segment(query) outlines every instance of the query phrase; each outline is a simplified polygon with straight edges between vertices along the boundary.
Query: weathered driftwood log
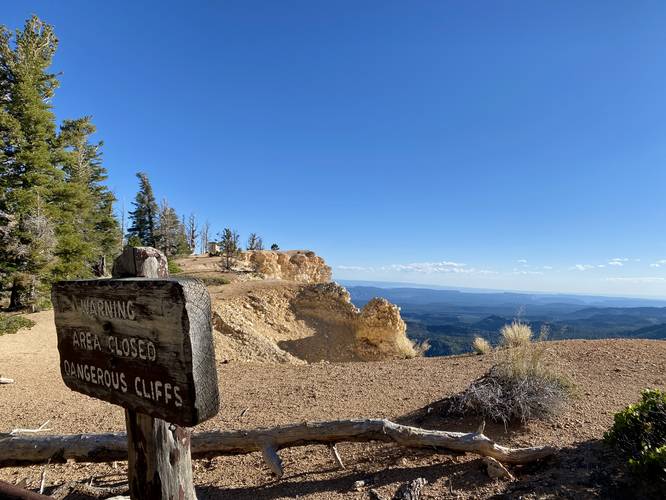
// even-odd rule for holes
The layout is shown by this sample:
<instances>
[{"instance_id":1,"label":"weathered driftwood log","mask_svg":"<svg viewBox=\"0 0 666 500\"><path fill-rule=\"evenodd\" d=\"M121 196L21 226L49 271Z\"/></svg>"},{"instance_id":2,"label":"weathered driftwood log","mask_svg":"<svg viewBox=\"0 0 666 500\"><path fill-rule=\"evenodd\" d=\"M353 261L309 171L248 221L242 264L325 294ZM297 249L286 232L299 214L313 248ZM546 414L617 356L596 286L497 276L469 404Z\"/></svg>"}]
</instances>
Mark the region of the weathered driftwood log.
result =
<instances>
[{"instance_id":1,"label":"weathered driftwood log","mask_svg":"<svg viewBox=\"0 0 666 500\"><path fill-rule=\"evenodd\" d=\"M192 454L195 458L263 452L269 447L274 451L284 448L317 444L329 445L340 442L364 442L373 441L394 442L403 447L455 450L492 457L503 463L520 464L532 462L552 455L556 449L552 447L511 448L498 445L484 434L429 430L397 424L383 419L360 420L360 419L302 423L270 428L249 430L200 432L192 435ZM69 459L85 462L106 462L127 459L127 437L125 433L87 434L56 436L10 436L0 440L0 466L42 463L50 459L54 462L63 462Z\"/></svg>"},{"instance_id":2,"label":"weathered driftwood log","mask_svg":"<svg viewBox=\"0 0 666 500\"><path fill-rule=\"evenodd\" d=\"M13 379L9 378L0 377L0 384L13 384L15 381Z\"/></svg>"}]
</instances>

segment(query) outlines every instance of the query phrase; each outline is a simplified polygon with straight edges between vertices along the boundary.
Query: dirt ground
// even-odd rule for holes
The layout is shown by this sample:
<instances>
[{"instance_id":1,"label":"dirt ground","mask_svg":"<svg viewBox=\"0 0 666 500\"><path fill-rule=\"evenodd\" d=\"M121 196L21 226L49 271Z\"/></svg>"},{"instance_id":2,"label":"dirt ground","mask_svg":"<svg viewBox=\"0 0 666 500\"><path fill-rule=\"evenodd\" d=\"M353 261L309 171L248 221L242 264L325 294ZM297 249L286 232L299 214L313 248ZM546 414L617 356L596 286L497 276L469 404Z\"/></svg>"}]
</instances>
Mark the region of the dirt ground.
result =
<instances>
[{"instance_id":1,"label":"dirt ground","mask_svg":"<svg viewBox=\"0 0 666 500\"><path fill-rule=\"evenodd\" d=\"M576 398L552 421L533 423L526 428L505 430L502 426L488 425L485 433L502 444L516 446L550 444L561 448L556 456L541 463L511 469L518 479L513 482L488 479L477 456L405 450L387 444L339 444L339 449L347 469L338 471L327 448L320 446L282 450L286 477L276 482L258 454L194 461L194 476L199 498L369 498L370 488L389 499L402 483L422 476L428 481L421 498L623 498L639 496L614 454L599 441L611 423L613 413L639 398L640 390L648 386L666 389L666 341L609 340L552 342L549 346L549 360L576 384ZM220 414L194 429L242 429L277 425L310 420L387 417L403 423L448 430L476 430L479 420L450 420L438 413L436 401L462 390L489 367L492 360L490 355L428 358L399 361L356 363L317 363L303 366L231 363L217 365L222 400ZM15 379L16 384L0 386L0 433L19 427L35 428L48 420L53 434L84 433L124 430L123 409L71 391L64 386L59 372L55 330L51 311L30 315L38 324L28 331L0 337L0 374ZM47 493L66 480L90 480L99 485L121 483L126 476L126 465L72 463L48 466L46 474ZM26 478L29 489L39 485L41 466L0 469L0 479L14 484ZM365 481L365 485L356 491L354 482Z\"/></svg>"}]
</instances>

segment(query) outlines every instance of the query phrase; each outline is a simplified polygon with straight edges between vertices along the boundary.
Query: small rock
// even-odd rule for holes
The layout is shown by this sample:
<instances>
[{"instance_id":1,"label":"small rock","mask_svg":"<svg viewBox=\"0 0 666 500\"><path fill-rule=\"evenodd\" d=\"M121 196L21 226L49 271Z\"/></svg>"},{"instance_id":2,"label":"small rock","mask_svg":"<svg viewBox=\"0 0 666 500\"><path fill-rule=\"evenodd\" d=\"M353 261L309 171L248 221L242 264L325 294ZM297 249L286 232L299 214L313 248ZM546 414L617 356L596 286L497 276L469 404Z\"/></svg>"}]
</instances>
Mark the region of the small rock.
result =
<instances>
[{"instance_id":1,"label":"small rock","mask_svg":"<svg viewBox=\"0 0 666 500\"><path fill-rule=\"evenodd\" d=\"M354 490L359 491L363 489L365 487L366 483L364 480L359 480L354 482L353 487Z\"/></svg>"}]
</instances>

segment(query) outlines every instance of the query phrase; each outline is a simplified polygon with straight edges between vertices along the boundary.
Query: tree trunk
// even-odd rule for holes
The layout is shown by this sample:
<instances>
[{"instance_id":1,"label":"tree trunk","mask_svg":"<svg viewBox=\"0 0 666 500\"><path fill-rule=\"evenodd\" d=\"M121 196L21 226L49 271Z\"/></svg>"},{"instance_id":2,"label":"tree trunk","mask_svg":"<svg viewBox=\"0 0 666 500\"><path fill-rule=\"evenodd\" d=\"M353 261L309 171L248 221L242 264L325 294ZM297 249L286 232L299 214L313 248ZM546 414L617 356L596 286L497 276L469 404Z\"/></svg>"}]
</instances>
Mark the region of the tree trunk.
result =
<instances>
[{"instance_id":1,"label":"tree trunk","mask_svg":"<svg viewBox=\"0 0 666 500\"><path fill-rule=\"evenodd\" d=\"M9 310L22 310L29 306L30 286L28 279L25 275L19 274L13 278L10 299Z\"/></svg>"}]
</instances>

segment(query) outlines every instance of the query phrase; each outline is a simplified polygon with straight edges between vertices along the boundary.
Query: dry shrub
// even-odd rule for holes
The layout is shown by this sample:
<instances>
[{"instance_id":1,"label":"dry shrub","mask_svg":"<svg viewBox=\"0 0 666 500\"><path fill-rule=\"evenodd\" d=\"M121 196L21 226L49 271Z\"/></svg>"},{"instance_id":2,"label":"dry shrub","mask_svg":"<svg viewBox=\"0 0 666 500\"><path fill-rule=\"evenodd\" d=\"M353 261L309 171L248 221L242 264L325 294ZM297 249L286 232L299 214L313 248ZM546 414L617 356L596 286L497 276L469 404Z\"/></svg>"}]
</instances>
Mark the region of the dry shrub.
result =
<instances>
[{"instance_id":1,"label":"dry shrub","mask_svg":"<svg viewBox=\"0 0 666 500\"><path fill-rule=\"evenodd\" d=\"M504 325L500 330L501 338L501 346L509 348L519 347L530 343L532 339L532 331L530 326L518 320L514 320L511 324Z\"/></svg>"},{"instance_id":2,"label":"dry shrub","mask_svg":"<svg viewBox=\"0 0 666 500\"><path fill-rule=\"evenodd\" d=\"M485 339L477 335L472 342L472 347L475 353L480 354L487 354L493 351L491 344Z\"/></svg>"},{"instance_id":3,"label":"dry shrub","mask_svg":"<svg viewBox=\"0 0 666 500\"><path fill-rule=\"evenodd\" d=\"M524 341L516 347L504 349L496 352L496 362L486 374L473 382L468 389L453 398L449 405L449 410L462 415L480 415L491 420L507 424L514 421L525 423L532 419L546 418L557 412L570 395L572 387L568 380L554 372L543 360L547 344L543 340L545 333L543 331L539 342ZM524 332L523 328L511 331Z\"/></svg>"}]
</instances>

